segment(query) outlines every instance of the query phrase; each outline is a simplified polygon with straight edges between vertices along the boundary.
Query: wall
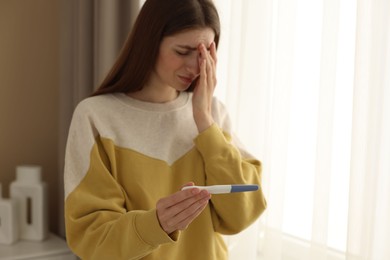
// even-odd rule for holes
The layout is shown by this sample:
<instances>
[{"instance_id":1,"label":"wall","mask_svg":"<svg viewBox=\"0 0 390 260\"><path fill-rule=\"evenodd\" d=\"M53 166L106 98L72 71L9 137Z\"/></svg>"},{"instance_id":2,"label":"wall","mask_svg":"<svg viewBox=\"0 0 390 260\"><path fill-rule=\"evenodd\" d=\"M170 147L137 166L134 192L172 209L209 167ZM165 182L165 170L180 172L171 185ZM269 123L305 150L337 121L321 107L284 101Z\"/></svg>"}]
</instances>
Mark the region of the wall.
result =
<instances>
[{"instance_id":1,"label":"wall","mask_svg":"<svg viewBox=\"0 0 390 260\"><path fill-rule=\"evenodd\" d=\"M38 164L43 166L43 180L49 184L50 231L57 233L60 226L58 212L58 202L61 198L59 186L59 178L62 178L58 164L58 149L59 79L59 30L60 26L59 15L59 2L55 0L36 0L32 1L14 0L0 0L0 181L3 185L3 196L8 197L8 186L15 177L15 167L20 164Z\"/></svg>"}]
</instances>

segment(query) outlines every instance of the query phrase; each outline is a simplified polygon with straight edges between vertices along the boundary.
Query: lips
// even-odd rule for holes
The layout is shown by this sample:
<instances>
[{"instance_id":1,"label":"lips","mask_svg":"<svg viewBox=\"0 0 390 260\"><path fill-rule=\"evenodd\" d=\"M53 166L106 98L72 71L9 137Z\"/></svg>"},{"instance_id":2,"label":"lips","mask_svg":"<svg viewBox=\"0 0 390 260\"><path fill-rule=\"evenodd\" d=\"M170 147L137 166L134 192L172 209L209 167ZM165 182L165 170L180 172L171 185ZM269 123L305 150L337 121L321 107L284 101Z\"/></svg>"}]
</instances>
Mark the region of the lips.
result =
<instances>
[{"instance_id":1,"label":"lips","mask_svg":"<svg viewBox=\"0 0 390 260\"><path fill-rule=\"evenodd\" d=\"M181 81L186 84L191 84L192 82L195 78L190 76L178 76Z\"/></svg>"}]
</instances>

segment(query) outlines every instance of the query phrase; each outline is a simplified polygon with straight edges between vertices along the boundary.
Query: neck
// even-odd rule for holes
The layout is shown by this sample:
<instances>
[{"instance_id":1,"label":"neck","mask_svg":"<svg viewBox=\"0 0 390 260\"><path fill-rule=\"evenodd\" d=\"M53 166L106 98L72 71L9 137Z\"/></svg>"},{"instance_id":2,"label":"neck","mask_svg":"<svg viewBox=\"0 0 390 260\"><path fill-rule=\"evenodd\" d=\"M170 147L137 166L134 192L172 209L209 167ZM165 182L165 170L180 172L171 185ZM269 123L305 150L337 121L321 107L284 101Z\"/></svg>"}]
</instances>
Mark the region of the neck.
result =
<instances>
[{"instance_id":1,"label":"neck","mask_svg":"<svg viewBox=\"0 0 390 260\"><path fill-rule=\"evenodd\" d=\"M160 89L144 87L144 88L140 90L140 91L127 93L127 95L131 97L142 101L154 103L165 103L173 100L177 98L179 94L179 92L172 88L162 90Z\"/></svg>"}]
</instances>

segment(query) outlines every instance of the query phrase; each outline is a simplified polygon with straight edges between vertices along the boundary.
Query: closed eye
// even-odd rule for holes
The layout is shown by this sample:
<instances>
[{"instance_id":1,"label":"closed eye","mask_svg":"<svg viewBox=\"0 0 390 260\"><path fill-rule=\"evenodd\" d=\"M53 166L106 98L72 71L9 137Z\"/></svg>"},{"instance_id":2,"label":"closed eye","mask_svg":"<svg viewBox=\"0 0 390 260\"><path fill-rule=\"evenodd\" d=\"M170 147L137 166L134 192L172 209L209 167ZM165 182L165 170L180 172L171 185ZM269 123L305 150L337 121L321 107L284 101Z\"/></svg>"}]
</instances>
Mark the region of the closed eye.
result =
<instances>
[{"instance_id":1,"label":"closed eye","mask_svg":"<svg viewBox=\"0 0 390 260\"><path fill-rule=\"evenodd\" d=\"M182 56L186 56L190 54L190 51L180 51L176 50L175 52L179 55Z\"/></svg>"}]
</instances>

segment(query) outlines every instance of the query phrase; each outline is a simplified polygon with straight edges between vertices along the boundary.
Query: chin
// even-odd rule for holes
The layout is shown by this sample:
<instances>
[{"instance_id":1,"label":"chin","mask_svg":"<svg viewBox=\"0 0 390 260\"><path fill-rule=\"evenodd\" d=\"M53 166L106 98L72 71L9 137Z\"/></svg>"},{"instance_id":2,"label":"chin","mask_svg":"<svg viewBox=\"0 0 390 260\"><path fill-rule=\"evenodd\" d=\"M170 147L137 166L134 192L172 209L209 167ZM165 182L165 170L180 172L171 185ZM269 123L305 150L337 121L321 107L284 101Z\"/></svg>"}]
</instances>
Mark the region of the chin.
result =
<instances>
[{"instance_id":1,"label":"chin","mask_svg":"<svg viewBox=\"0 0 390 260\"><path fill-rule=\"evenodd\" d=\"M187 91L191 86L191 84L187 85L179 84L174 88L178 91L181 92Z\"/></svg>"}]
</instances>

